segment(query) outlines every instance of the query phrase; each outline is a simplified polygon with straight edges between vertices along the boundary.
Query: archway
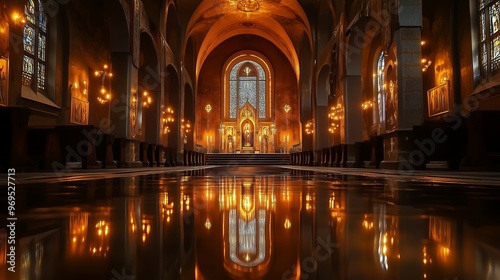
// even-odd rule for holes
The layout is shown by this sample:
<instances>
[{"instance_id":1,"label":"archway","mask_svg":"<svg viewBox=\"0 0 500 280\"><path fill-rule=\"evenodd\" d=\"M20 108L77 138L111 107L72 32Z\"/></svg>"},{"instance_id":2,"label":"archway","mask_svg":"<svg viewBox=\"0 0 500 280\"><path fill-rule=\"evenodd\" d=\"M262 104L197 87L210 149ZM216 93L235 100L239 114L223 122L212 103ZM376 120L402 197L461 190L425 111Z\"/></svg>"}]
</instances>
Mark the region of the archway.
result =
<instances>
[{"instance_id":1,"label":"archway","mask_svg":"<svg viewBox=\"0 0 500 280\"><path fill-rule=\"evenodd\" d=\"M166 39L167 43L171 50L173 55L173 59L176 59L175 63L179 63L178 59L180 58L181 50L181 28L179 20L176 9L176 7L172 4L168 6L168 10L166 26L165 30L166 34Z\"/></svg>"}]
</instances>

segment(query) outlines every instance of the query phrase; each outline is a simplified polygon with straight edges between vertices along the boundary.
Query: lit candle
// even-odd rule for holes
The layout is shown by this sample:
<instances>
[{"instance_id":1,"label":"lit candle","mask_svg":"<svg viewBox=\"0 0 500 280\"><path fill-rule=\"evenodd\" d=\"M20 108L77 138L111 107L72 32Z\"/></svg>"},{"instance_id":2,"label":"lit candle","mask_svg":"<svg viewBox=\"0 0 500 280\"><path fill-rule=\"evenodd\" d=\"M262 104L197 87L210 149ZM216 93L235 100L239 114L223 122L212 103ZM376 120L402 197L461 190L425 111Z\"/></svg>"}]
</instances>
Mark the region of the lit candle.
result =
<instances>
[{"instance_id":1,"label":"lit candle","mask_svg":"<svg viewBox=\"0 0 500 280\"><path fill-rule=\"evenodd\" d=\"M209 136L208 135L206 136L207 148L209 145Z\"/></svg>"}]
</instances>

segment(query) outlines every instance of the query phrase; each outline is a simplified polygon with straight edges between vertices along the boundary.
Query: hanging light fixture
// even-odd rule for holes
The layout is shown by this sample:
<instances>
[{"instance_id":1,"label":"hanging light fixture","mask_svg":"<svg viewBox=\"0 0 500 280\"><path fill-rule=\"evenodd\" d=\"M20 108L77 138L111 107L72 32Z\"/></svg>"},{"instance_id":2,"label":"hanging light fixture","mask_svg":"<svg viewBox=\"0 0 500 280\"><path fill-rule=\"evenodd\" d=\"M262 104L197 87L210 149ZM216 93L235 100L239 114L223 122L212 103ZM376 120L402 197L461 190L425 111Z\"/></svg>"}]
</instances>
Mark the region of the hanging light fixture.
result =
<instances>
[{"instance_id":1,"label":"hanging light fixture","mask_svg":"<svg viewBox=\"0 0 500 280\"><path fill-rule=\"evenodd\" d=\"M242 11L247 12L252 12L258 10L260 6L259 2L256 0L239 0L237 4L237 8Z\"/></svg>"}]
</instances>

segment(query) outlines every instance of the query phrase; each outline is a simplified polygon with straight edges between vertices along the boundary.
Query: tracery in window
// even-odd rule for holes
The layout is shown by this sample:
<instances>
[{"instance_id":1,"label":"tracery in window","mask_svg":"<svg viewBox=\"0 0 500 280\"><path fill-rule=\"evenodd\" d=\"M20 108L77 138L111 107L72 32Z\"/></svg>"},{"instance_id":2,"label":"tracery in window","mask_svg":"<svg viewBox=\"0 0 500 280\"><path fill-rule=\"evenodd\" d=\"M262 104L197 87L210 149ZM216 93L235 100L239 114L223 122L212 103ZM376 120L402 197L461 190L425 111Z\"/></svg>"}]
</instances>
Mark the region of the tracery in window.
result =
<instances>
[{"instance_id":1,"label":"tracery in window","mask_svg":"<svg viewBox=\"0 0 500 280\"><path fill-rule=\"evenodd\" d=\"M43 9L43 3L39 0L28 0L25 6L25 14L26 22L23 34L23 49L24 49L22 81L24 86L30 87L34 90L40 92L45 92L46 70L47 37L47 16ZM36 80L36 84L32 83Z\"/></svg>"},{"instance_id":2,"label":"tracery in window","mask_svg":"<svg viewBox=\"0 0 500 280\"><path fill-rule=\"evenodd\" d=\"M258 109L258 116L262 119L267 117L267 108L266 104L267 100L266 87L266 74L262 66L258 63L252 60L244 60L235 64L231 69L229 76L229 118L236 118L238 109L244 106L247 102L255 108Z\"/></svg>"}]
</instances>

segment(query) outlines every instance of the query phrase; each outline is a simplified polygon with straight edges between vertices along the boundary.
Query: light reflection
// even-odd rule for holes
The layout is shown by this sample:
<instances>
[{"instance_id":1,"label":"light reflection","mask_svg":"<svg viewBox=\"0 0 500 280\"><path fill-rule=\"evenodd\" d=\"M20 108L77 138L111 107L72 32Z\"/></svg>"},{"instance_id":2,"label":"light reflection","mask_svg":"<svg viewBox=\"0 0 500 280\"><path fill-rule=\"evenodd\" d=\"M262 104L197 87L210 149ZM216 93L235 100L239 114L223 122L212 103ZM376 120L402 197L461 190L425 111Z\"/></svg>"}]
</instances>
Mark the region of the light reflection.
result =
<instances>
[{"instance_id":1,"label":"light reflection","mask_svg":"<svg viewBox=\"0 0 500 280\"><path fill-rule=\"evenodd\" d=\"M365 215L362 225L365 230L371 230L373 227L375 234L375 242L376 246L375 251L377 255L380 267L384 270L389 270L389 266L390 260L399 260L399 221L397 216L387 215L387 207L384 203L375 207L375 219L379 221L374 228L373 223L368 221L367 215Z\"/></svg>"},{"instance_id":2,"label":"light reflection","mask_svg":"<svg viewBox=\"0 0 500 280\"><path fill-rule=\"evenodd\" d=\"M273 187L264 188L268 183L262 179L269 180L266 178L245 178L237 180L234 178L225 178L220 197L219 205L223 206L222 210L223 244L224 265L227 271L233 275L237 275L241 277L242 272L247 273L251 272L261 274L269 269L268 265L271 259L273 232L271 225L273 223L272 214L276 200ZM237 185L242 186L237 189Z\"/></svg>"},{"instance_id":3,"label":"light reflection","mask_svg":"<svg viewBox=\"0 0 500 280\"><path fill-rule=\"evenodd\" d=\"M167 192L160 195L161 215L162 220L166 220L167 223L169 223L174 212L174 202L169 200L169 193ZM182 201L181 204L182 206Z\"/></svg>"},{"instance_id":4,"label":"light reflection","mask_svg":"<svg viewBox=\"0 0 500 280\"><path fill-rule=\"evenodd\" d=\"M109 251L110 238L111 226L109 221L110 209L105 209L96 217L89 216L88 224L92 226L88 229L87 235L88 243L85 244L88 246L90 255L96 257L105 257L108 255Z\"/></svg>"},{"instance_id":5,"label":"light reflection","mask_svg":"<svg viewBox=\"0 0 500 280\"><path fill-rule=\"evenodd\" d=\"M88 224L89 214L87 213L71 212L69 219L69 231L71 243L69 247L70 249L70 253L74 255L78 254L79 255L83 254L85 250L85 241L87 237L88 228Z\"/></svg>"},{"instance_id":6,"label":"light reflection","mask_svg":"<svg viewBox=\"0 0 500 280\"><path fill-rule=\"evenodd\" d=\"M290 229L291 225L291 223L290 219L286 218L284 224L284 228L286 229Z\"/></svg>"}]
</instances>

